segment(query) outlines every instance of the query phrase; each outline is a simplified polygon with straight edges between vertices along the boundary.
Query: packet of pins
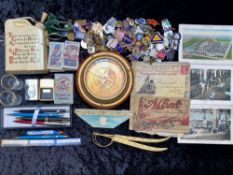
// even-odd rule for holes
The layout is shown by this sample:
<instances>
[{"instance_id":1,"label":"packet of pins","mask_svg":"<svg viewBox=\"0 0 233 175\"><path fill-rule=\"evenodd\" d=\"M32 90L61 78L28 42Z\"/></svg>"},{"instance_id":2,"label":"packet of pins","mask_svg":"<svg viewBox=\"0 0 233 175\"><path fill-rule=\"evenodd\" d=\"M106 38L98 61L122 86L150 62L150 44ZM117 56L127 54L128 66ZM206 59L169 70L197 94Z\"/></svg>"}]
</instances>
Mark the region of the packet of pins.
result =
<instances>
[{"instance_id":1,"label":"packet of pins","mask_svg":"<svg viewBox=\"0 0 233 175\"><path fill-rule=\"evenodd\" d=\"M63 57L64 43L60 42L49 42L49 54L48 67L51 72L63 71Z\"/></svg>"},{"instance_id":2,"label":"packet of pins","mask_svg":"<svg viewBox=\"0 0 233 175\"><path fill-rule=\"evenodd\" d=\"M55 74L55 80L54 97L54 103L57 104L73 104L73 74Z\"/></svg>"},{"instance_id":3,"label":"packet of pins","mask_svg":"<svg viewBox=\"0 0 233 175\"><path fill-rule=\"evenodd\" d=\"M63 62L63 68L66 70L76 70L78 68L79 64L79 58L80 44L79 42L67 41L66 40L64 45Z\"/></svg>"}]
</instances>

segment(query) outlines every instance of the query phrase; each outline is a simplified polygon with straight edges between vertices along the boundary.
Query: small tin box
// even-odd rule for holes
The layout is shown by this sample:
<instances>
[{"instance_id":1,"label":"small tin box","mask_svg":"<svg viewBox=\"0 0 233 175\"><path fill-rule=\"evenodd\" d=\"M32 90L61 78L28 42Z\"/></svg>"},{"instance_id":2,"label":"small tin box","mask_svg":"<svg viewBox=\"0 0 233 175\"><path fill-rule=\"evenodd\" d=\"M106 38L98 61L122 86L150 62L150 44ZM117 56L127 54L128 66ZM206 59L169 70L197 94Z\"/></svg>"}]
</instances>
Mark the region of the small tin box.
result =
<instances>
[{"instance_id":1,"label":"small tin box","mask_svg":"<svg viewBox=\"0 0 233 175\"><path fill-rule=\"evenodd\" d=\"M40 86L39 90L40 96L40 101L53 101L54 99L54 95L53 97L54 91L53 93L54 89L54 79L40 79Z\"/></svg>"}]
</instances>

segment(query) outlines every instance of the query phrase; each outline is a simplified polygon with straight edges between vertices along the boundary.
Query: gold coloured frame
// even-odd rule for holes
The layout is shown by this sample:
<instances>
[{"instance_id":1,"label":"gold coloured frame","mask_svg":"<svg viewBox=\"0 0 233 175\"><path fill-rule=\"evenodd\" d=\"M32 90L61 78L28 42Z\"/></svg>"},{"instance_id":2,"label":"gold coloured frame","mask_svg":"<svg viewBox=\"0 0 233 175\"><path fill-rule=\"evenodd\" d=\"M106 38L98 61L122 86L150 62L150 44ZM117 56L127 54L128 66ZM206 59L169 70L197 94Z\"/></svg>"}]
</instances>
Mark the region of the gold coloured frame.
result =
<instances>
[{"instance_id":1,"label":"gold coloured frame","mask_svg":"<svg viewBox=\"0 0 233 175\"><path fill-rule=\"evenodd\" d=\"M112 52L101 52L94 54L85 59L78 69L76 75L76 88L79 94L83 100L84 100L90 105L96 108L102 108L106 109L109 108L113 108L119 105L125 101L129 96L133 87L134 82L133 84L134 79L133 76L133 72L130 65L126 59L120 55ZM89 70L90 65L95 64L99 64L97 63L102 61L102 63L103 63L105 59L111 60L116 64L123 69L124 75L123 73L125 80L124 81L125 83L120 92L111 98L103 98L93 95L87 87L87 83L85 78L88 73L87 71ZM106 91L106 93L110 93L112 92Z\"/></svg>"}]
</instances>

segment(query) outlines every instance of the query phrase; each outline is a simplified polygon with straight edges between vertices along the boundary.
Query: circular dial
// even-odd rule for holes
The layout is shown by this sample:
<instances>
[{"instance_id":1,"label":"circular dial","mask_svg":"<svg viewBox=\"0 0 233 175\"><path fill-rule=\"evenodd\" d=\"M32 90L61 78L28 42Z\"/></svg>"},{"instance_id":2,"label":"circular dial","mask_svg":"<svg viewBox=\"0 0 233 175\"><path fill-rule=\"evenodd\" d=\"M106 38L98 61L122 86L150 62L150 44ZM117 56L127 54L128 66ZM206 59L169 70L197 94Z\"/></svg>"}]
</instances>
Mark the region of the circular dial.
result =
<instances>
[{"instance_id":1,"label":"circular dial","mask_svg":"<svg viewBox=\"0 0 233 175\"><path fill-rule=\"evenodd\" d=\"M84 81L87 89L90 94L96 98L108 100L116 97L121 94L125 87L126 83L126 73L124 69L120 64L120 63L110 58L102 58L104 59L94 61L89 64L84 74L85 76Z\"/></svg>"},{"instance_id":2,"label":"circular dial","mask_svg":"<svg viewBox=\"0 0 233 175\"><path fill-rule=\"evenodd\" d=\"M120 104L127 99L128 95L129 96L133 86L133 74L130 66L128 62L121 56L117 54L110 52L99 52L88 57L84 61L80 66L77 72L76 81L76 87L78 92L83 99L92 106L98 108L112 108Z\"/></svg>"}]
</instances>

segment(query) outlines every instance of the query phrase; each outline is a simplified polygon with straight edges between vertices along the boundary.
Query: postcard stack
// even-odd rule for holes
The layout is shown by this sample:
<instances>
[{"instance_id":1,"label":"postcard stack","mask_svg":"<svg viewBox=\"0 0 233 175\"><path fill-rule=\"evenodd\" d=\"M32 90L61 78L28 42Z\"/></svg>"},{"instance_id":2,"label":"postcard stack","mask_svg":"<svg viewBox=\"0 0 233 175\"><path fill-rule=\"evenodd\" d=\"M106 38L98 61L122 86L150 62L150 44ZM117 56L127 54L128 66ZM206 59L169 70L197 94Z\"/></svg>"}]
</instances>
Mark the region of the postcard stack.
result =
<instances>
[{"instance_id":1,"label":"postcard stack","mask_svg":"<svg viewBox=\"0 0 233 175\"><path fill-rule=\"evenodd\" d=\"M232 117L232 85L231 87L232 79L232 40L233 26L196 25L182 25L178 26L182 36L179 52L179 62L187 62L191 63L190 80L190 96L191 102L189 132L178 139L178 143L195 143L218 144L233 144L232 137L232 123L231 125Z\"/></svg>"}]
</instances>

